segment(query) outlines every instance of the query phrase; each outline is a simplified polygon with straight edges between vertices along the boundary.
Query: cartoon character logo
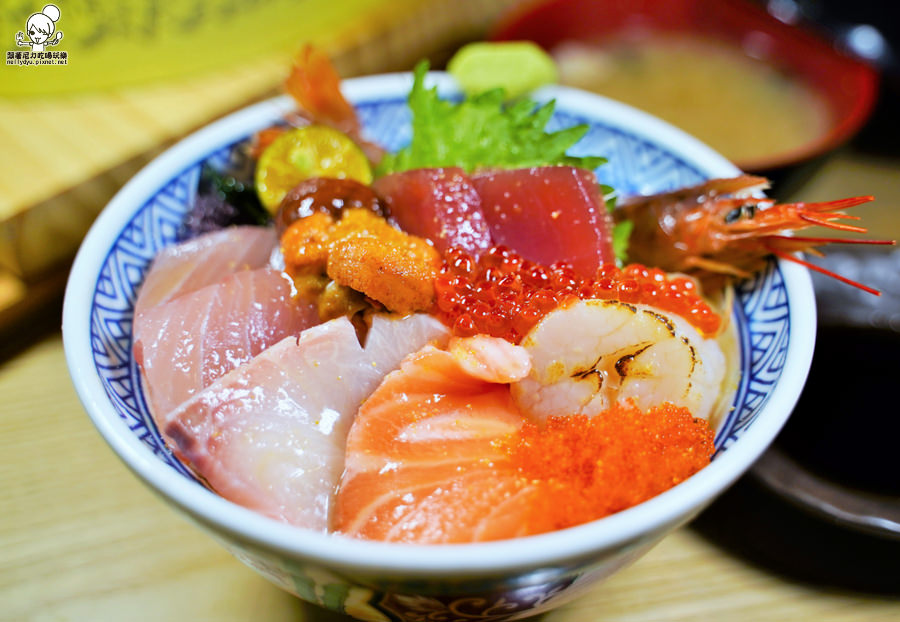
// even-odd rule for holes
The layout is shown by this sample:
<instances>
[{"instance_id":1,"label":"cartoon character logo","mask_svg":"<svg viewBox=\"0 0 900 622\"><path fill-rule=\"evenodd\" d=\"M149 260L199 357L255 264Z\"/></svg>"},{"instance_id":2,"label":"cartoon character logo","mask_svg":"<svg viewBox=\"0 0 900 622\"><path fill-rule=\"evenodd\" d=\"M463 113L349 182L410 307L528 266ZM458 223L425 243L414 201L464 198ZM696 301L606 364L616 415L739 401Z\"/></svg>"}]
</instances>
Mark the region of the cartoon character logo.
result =
<instances>
[{"instance_id":1,"label":"cartoon character logo","mask_svg":"<svg viewBox=\"0 0 900 622\"><path fill-rule=\"evenodd\" d=\"M55 37L51 38L56 29L55 22L60 18L60 10L55 4L49 4L43 7L42 12L33 14L27 19L26 28L28 35L27 41L23 32L19 31L16 35L16 42L18 46L31 46L32 52L43 52L46 47L56 45L60 42L63 36L62 31L56 31Z\"/></svg>"}]
</instances>

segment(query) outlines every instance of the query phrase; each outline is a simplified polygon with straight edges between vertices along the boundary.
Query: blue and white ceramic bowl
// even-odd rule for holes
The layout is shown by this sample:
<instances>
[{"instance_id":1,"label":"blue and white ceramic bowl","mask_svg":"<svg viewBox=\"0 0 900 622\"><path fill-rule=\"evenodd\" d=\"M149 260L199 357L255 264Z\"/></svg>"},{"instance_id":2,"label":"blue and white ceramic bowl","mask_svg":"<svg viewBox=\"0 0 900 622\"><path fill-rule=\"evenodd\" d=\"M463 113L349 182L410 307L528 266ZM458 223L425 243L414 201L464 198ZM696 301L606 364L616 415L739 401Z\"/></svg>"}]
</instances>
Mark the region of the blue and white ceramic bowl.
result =
<instances>
[{"instance_id":1,"label":"blue and white ceramic bowl","mask_svg":"<svg viewBox=\"0 0 900 622\"><path fill-rule=\"evenodd\" d=\"M521 617L557 606L641 556L665 535L687 522L746 471L776 436L796 402L808 370L814 345L815 312L810 278L804 269L791 263L772 263L762 275L738 288L733 315L739 331L741 378L732 406L716 437L717 452L711 464L687 481L642 504L615 515L574 528L523 539L471 545L419 546L377 543L315 533L282 524L226 501L199 484L166 448L149 415L131 350L133 304L149 263L160 248L174 243L196 189L202 162L223 163L232 147L280 118L293 104L286 98L277 98L235 113L190 136L152 162L120 191L95 222L78 253L66 292L63 327L66 355L73 382L90 417L115 452L147 485L205 529L237 557L281 587L309 601L368 620L496 620ZM552 128L587 122L591 129L575 149L582 154L604 155L610 161L596 171L600 179L624 195L664 191L739 172L729 162L692 138L654 118L617 103L576 90L553 87L535 93L536 100L557 99ZM399 148L409 139L410 127L406 99L413 78L407 73L345 81L345 93L356 105L369 136L389 148ZM455 94L451 78L441 73L429 76L448 97Z\"/></svg>"}]
</instances>

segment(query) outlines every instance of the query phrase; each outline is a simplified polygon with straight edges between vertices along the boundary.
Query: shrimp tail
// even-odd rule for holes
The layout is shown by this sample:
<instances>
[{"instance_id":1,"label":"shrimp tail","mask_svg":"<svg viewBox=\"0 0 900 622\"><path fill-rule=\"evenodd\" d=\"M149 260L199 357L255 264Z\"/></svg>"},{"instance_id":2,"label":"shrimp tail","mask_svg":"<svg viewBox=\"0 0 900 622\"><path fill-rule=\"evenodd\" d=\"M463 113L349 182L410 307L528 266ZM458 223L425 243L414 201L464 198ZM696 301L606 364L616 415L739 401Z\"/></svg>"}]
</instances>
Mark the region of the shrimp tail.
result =
<instances>
[{"instance_id":1,"label":"shrimp tail","mask_svg":"<svg viewBox=\"0 0 900 622\"><path fill-rule=\"evenodd\" d=\"M353 106L346 100L340 89L340 77L327 55L321 50L306 43L295 57L290 74L284 83L284 90L294 98L300 109L316 122L327 123L348 134L360 131L360 123Z\"/></svg>"},{"instance_id":2,"label":"shrimp tail","mask_svg":"<svg viewBox=\"0 0 900 622\"><path fill-rule=\"evenodd\" d=\"M295 56L290 73L283 84L284 91L291 96L297 105L297 110L286 119L290 125L300 126L312 123L330 126L348 135L363 151L371 163L378 164L385 152L382 147L365 139L363 135L361 122L354 107L344 96L340 89L341 77L325 52L307 43ZM287 129L282 124L257 132L251 154L258 157L271 142Z\"/></svg>"}]
</instances>

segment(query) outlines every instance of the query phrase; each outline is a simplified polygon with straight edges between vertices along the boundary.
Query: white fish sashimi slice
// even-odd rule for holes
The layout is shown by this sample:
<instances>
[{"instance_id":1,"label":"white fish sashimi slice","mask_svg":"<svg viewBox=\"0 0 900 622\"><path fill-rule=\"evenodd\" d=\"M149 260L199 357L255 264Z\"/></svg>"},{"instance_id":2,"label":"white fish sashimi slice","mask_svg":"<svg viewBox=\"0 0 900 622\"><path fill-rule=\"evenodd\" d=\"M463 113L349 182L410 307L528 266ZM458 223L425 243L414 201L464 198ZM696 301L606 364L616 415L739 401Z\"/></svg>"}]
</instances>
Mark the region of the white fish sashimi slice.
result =
<instances>
[{"instance_id":1,"label":"white fish sashimi slice","mask_svg":"<svg viewBox=\"0 0 900 622\"><path fill-rule=\"evenodd\" d=\"M374 314L371 320L370 327L366 336L365 349L377 367L383 374L398 368L405 357L426 344L445 345L450 336L449 329L437 319L427 314L416 314L401 318L384 314Z\"/></svg>"},{"instance_id":2,"label":"white fish sashimi slice","mask_svg":"<svg viewBox=\"0 0 900 622\"><path fill-rule=\"evenodd\" d=\"M214 283L237 271L261 268L268 264L271 252L277 242L275 230L267 227L247 226L237 226L210 233L164 249L155 257L142 286L135 304L135 318L150 308Z\"/></svg>"},{"instance_id":3,"label":"white fish sashimi slice","mask_svg":"<svg viewBox=\"0 0 900 622\"><path fill-rule=\"evenodd\" d=\"M361 347L351 321L342 317L306 330L298 339L286 338L224 376L169 414L161 427L169 441L214 490L227 499L281 521L320 531L329 530L334 496L344 465L345 446L348 429L360 406L388 372L398 367L403 357L429 343L447 340L447 328L429 316L414 315L399 320L375 316L365 348ZM392 349L380 349L386 339L393 345Z\"/></svg>"},{"instance_id":4,"label":"white fish sashimi slice","mask_svg":"<svg viewBox=\"0 0 900 622\"><path fill-rule=\"evenodd\" d=\"M199 289L147 310L135 320L134 329L135 340L134 349L135 359L141 370L144 387L151 412L158 422L165 414L226 373L289 335L296 337L303 330L320 322L315 305L294 300L291 295L291 284L281 273L269 268L232 273L216 284Z\"/></svg>"},{"instance_id":5,"label":"white fish sashimi slice","mask_svg":"<svg viewBox=\"0 0 900 622\"><path fill-rule=\"evenodd\" d=\"M331 497L331 482L337 479L343 466L344 445L351 414L361 398L358 386L366 387L377 373L365 362L352 325L347 320L336 320L305 331L300 339L286 338L222 379L168 415L164 433L212 488L227 499L282 521L319 530L326 529Z\"/></svg>"}]
</instances>

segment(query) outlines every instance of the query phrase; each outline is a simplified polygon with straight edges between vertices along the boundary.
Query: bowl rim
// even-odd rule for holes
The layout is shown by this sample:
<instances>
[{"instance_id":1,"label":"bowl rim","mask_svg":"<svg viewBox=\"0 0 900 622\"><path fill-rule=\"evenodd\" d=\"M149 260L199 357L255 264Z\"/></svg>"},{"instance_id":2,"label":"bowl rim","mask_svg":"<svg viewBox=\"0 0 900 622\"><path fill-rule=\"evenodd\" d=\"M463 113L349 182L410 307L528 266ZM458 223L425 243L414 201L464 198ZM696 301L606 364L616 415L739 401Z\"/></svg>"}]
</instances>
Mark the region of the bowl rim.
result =
<instances>
[{"instance_id":1,"label":"bowl rim","mask_svg":"<svg viewBox=\"0 0 900 622\"><path fill-rule=\"evenodd\" d=\"M113 407L91 360L90 321L94 286L99 276L111 245L137 210L172 177L214 151L270 124L294 106L284 95L241 109L191 134L161 154L124 185L97 218L78 251L69 276L64 299L62 330L66 362L79 399L101 435L130 470L167 501L209 530L224 533L244 545L277 552L292 559L315 562L346 571L426 577L459 577L475 574L499 574L542 567L598 556L603 550L654 542L672 527L685 523L741 476L774 440L798 399L811 362L816 321L812 283L807 269L791 262L778 261L785 288L794 304L787 305L791 331L782 374L767 402L741 438L698 473L679 485L637 506L587 524L535 536L476 544L418 545L371 542L333 534L324 534L284 524L232 503L163 465L151 450L136 437ZM694 138L648 114L594 94L565 87L547 87L534 93L534 100L557 98L568 112L584 112L656 143L714 176L734 175L739 172L730 162ZM360 102L406 96L413 81L410 73L376 75L347 80L341 85L350 102ZM427 78L444 95L458 93L450 76L432 71Z\"/></svg>"}]
</instances>

